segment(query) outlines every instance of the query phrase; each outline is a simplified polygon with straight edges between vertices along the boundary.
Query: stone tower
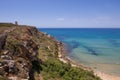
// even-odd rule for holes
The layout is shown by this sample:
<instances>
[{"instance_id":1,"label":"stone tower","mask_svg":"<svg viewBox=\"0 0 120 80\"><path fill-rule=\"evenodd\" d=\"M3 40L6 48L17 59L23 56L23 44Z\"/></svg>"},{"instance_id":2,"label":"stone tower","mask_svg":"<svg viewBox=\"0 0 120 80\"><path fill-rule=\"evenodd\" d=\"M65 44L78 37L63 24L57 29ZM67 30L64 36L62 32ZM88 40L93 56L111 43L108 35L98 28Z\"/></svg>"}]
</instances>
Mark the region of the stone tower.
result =
<instances>
[{"instance_id":1,"label":"stone tower","mask_svg":"<svg viewBox=\"0 0 120 80\"><path fill-rule=\"evenodd\" d=\"M19 22L15 21L15 25L18 25L18 23Z\"/></svg>"}]
</instances>

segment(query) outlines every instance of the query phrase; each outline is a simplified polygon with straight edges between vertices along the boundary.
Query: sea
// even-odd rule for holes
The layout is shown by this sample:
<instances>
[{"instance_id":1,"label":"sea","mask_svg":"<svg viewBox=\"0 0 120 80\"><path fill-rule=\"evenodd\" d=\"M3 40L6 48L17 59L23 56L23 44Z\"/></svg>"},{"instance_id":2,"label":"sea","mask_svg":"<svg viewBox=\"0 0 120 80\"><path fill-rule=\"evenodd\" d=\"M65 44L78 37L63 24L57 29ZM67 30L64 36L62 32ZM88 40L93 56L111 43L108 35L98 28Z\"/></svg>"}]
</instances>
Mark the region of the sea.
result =
<instances>
[{"instance_id":1,"label":"sea","mask_svg":"<svg viewBox=\"0 0 120 80\"><path fill-rule=\"evenodd\" d=\"M120 28L39 28L40 31L46 32L46 33L51 35L58 40L66 44L66 47L68 52L67 56L71 57L70 58L78 63L82 64L95 70L97 70L108 74L120 76Z\"/></svg>"}]
</instances>

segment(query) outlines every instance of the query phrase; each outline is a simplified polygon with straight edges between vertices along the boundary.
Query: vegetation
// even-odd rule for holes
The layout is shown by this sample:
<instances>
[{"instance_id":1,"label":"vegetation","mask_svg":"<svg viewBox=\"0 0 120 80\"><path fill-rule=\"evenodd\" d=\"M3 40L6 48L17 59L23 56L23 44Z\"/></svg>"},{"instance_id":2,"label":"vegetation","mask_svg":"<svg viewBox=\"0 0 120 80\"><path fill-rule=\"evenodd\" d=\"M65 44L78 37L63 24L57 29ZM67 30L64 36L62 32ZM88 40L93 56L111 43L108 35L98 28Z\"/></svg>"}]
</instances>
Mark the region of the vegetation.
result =
<instances>
[{"instance_id":1,"label":"vegetation","mask_svg":"<svg viewBox=\"0 0 120 80\"><path fill-rule=\"evenodd\" d=\"M63 47L57 44L59 43L52 37L42 32L39 32L36 28L27 26L18 26L20 27L15 27L15 29L7 34L7 37L5 41L4 49L1 51L0 52L0 56L2 56L6 58L2 58L4 64L5 59L10 61L10 60L15 62L13 67L12 68L13 70L19 69L18 72L14 72L18 74L13 74L15 75L19 78L24 78L29 77L29 80L67 80L100 80L100 78L94 75L93 72L91 72L81 69L82 68L73 67L69 64L70 63L66 64L62 62L58 59L58 55L59 47ZM11 23L0 23L0 31L1 35L4 31L9 30L11 30L11 27L9 27L15 25ZM4 77L5 74L7 78L7 75L5 73L4 75L0 74L0 80L8 80L5 78ZM3 72L3 71L7 72L1 68L0 70ZM8 63L5 63L5 65L10 66L8 64ZM7 54L1 54L2 52ZM4 65L0 65L3 66L5 66ZM8 71L7 73L9 74ZM6 57L7 55L7 59Z\"/></svg>"},{"instance_id":2,"label":"vegetation","mask_svg":"<svg viewBox=\"0 0 120 80\"><path fill-rule=\"evenodd\" d=\"M6 30L10 29L10 28L15 26L15 24L11 23L0 23L0 35L2 33Z\"/></svg>"},{"instance_id":3,"label":"vegetation","mask_svg":"<svg viewBox=\"0 0 120 80\"><path fill-rule=\"evenodd\" d=\"M0 76L0 80L10 80L5 77Z\"/></svg>"},{"instance_id":4,"label":"vegetation","mask_svg":"<svg viewBox=\"0 0 120 80\"><path fill-rule=\"evenodd\" d=\"M0 23L0 27L10 27L15 25L16 24L10 23Z\"/></svg>"},{"instance_id":5,"label":"vegetation","mask_svg":"<svg viewBox=\"0 0 120 80\"><path fill-rule=\"evenodd\" d=\"M93 75L93 72L91 72L84 70L80 68L75 67L71 67L70 64L66 64L62 62L55 58L50 58L50 59L46 61L40 65L42 69L41 74L43 75L43 79L46 80L101 80L101 79Z\"/></svg>"}]
</instances>

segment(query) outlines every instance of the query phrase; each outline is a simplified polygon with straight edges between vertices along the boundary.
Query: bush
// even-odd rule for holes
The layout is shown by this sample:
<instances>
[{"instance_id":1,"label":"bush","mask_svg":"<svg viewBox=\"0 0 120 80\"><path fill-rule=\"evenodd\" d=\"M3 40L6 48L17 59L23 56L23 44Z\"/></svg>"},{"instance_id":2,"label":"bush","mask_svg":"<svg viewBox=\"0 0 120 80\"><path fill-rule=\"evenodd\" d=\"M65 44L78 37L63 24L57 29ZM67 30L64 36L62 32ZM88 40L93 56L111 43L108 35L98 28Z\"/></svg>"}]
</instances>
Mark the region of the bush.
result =
<instances>
[{"instance_id":1,"label":"bush","mask_svg":"<svg viewBox=\"0 0 120 80\"><path fill-rule=\"evenodd\" d=\"M0 23L0 27L11 27L15 25L12 23Z\"/></svg>"},{"instance_id":2,"label":"bush","mask_svg":"<svg viewBox=\"0 0 120 80\"><path fill-rule=\"evenodd\" d=\"M44 74L43 76L45 80L52 80L52 79L56 80L56 78L62 80L99 80L101 79L93 75L93 72L86 71L82 69L74 67L72 67L68 64L66 64L62 62L61 62L58 60L54 58L52 58L50 59L42 64L41 63L42 71Z\"/></svg>"}]
</instances>

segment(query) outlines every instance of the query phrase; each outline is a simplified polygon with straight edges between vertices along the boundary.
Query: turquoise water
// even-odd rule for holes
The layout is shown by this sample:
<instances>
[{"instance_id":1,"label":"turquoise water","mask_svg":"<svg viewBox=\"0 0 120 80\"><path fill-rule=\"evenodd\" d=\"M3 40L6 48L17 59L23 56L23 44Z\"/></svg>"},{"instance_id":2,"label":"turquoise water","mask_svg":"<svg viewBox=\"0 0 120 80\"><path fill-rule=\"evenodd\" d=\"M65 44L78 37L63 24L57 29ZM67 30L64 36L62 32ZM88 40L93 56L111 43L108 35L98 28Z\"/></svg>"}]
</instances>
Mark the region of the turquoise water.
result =
<instances>
[{"instance_id":1,"label":"turquoise water","mask_svg":"<svg viewBox=\"0 0 120 80\"><path fill-rule=\"evenodd\" d=\"M109 28L111 29L105 28L100 28L102 29L94 28L69 28L71 29L65 28L51 28L53 29L47 28L43 28L38 30L43 31L49 34L50 34L60 41L65 42L63 43L67 44L67 48L69 53L68 56L72 58L74 60L79 63L81 63L94 69L102 71L102 72L114 75L116 75L120 76L120 29L118 28L119 29Z\"/></svg>"}]
</instances>

